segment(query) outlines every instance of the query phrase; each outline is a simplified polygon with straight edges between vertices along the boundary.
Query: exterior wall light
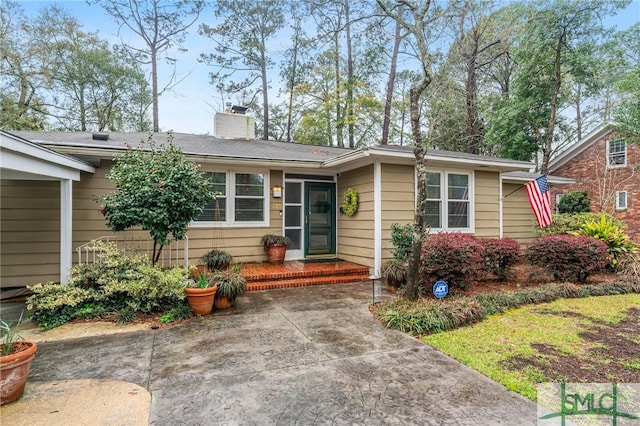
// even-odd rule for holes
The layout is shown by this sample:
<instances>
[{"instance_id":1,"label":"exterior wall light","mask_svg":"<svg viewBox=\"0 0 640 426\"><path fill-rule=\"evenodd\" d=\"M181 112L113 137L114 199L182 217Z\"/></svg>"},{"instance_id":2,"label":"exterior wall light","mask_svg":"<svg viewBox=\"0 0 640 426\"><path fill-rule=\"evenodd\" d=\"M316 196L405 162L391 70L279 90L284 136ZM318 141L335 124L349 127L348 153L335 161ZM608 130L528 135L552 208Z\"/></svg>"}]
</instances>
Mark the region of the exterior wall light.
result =
<instances>
[{"instance_id":1,"label":"exterior wall light","mask_svg":"<svg viewBox=\"0 0 640 426\"><path fill-rule=\"evenodd\" d=\"M276 185L271 188L273 198L281 198L282 196L282 187L278 185Z\"/></svg>"}]
</instances>

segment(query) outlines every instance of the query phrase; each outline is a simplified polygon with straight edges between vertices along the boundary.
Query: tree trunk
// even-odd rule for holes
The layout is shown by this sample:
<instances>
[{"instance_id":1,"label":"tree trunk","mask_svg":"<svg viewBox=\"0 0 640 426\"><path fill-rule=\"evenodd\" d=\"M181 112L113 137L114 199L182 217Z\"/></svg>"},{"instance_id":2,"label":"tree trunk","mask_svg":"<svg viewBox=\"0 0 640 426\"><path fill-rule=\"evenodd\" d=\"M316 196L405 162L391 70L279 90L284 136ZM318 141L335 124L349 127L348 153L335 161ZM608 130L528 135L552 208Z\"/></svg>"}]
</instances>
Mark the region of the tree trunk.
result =
<instances>
[{"instance_id":1,"label":"tree trunk","mask_svg":"<svg viewBox=\"0 0 640 426\"><path fill-rule=\"evenodd\" d=\"M261 77L262 81L263 103L263 131L262 140L269 140L269 116L268 93L268 85L266 64L266 60L264 52L262 54Z\"/></svg>"},{"instance_id":2,"label":"tree trunk","mask_svg":"<svg viewBox=\"0 0 640 426\"><path fill-rule=\"evenodd\" d=\"M349 0L345 0L345 9L346 31L347 55L348 78L347 81L347 114L348 134L349 148L354 149L355 145L354 128L355 130L354 119L354 103L353 96L354 77L353 68L352 45L350 26L350 17Z\"/></svg>"},{"instance_id":3,"label":"tree trunk","mask_svg":"<svg viewBox=\"0 0 640 426\"><path fill-rule=\"evenodd\" d=\"M339 34L336 30L334 37L334 61L336 81L335 84L335 99L336 129L337 147L344 147L343 133L344 125L341 108L341 98L340 93L342 89L341 85L340 68L339 60L340 56L339 51Z\"/></svg>"},{"instance_id":4,"label":"tree trunk","mask_svg":"<svg viewBox=\"0 0 640 426\"><path fill-rule=\"evenodd\" d=\"M554 131L555 129L558 98L562 82L561 75L561 58L562 46L565 44L566 34L564 30L558 40L555 55L555 70L554 85L550 107L550 115L548 127L543 139L542 153L543 153L540 171L541 173L546 174L548 169L548 165L550 158Z\"/></svg>"},{"instance_id":5,"label":"tree trunk","mask_svg":"<svg viewBox=\"0 0 640 426\"><path fill-rule=\"evenodd\" d=\"M158 91L158 81L157 58L157 53L154 47L151 50L152 80L152 91L153 101L152 105L153 113L153 132L159 132L159 114Z\"/></svg>"},{"instance_id":6,"label":"tree trunk","mask_svg":"<svg viewBox=\"0 0 640 426\"><path fill-rule=\"evenodd\" d=\"M387 145L390 131L391 111L391 105L393 97L393 91L395 83L396 70L397 66L397 57L399 52L399 48L401 40L400 33L401 25L396 20L396 24L394 40L394 45L391 58L391 63L386 93L383 123L381 145Z\"/></svg>"},{"instance_id":7,"label":"tree trunk","mask_svg":"<svg viewBox=\"0 0 640 426\"><path fill-rule=\"evenodd\" d=\"M295 84L297 65L298 41L296 34L296 39L294 43L294 47L292 61L292 67L291 74L289 80L289 90L288 109L287 120L286 141L290 143L291 139L292 115L294 93L293 95Z\"/></svg>"},{"instance_id":8,"label":"tree trunk","mask_svg":"<svg viewBox=\"0 0 640 426\"><path fill-rule=\"evenodd\" d=\"M577 85L576 102L576 123L577 139L578 141L582 139L582 123L581 100L581 89L582 87L580 83Z\"/></svg>"}]
</instances>

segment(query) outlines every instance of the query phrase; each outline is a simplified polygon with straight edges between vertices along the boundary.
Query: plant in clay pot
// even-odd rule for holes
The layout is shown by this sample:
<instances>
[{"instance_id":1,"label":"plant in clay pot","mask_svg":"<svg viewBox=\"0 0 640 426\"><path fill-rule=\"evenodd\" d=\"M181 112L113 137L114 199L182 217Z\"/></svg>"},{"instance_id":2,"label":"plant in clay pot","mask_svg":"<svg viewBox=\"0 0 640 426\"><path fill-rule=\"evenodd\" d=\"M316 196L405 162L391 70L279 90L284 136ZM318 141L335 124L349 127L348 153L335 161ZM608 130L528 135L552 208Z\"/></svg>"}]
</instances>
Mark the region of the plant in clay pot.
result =
<instances>
[{"instance_id":1,"label":"plant in clay pot","mask_svg":"<svg viewBox=\"0 0 640 426\"><path fill-rule=\"evenodd\" d=\"M268 255L269 263L274 264L283 264L286 253L287 248L291 242L289 238L285 236L272 234L267 234L262 237L262 243L265 251Z\"/></svg>"},{"instance_id":2,"label":"plant in clay pot","mask_svg":"<svg viewBox=\"0 0 640 426\"><path fill-rule=\"evenodd\" d=\"M232 259L231 255L226 251L217 249L213 249L208 252L201 257L200 261L208 267L209 271L222 271L227 269L231 263Z\"/></svg>"},{"instance_id":3,"label":"plant in clay pot","mask_svg":"<svg viewBox=\"0 0 640 426\"><path fill-rule=\"evenodd\" d=\"M218 288L215 299L215 305L216 309L225 309L233 305L233 304L237 298L244 293L246 285L246 279L239 274L239 267L235 267L233 271L218 271L213 274L214 280L216 281Z\"/></svg>"},{"instance_id":4,"label":"plant in clay pot","mask_svg":"<svg viewBox=\"0 0 640 426\"><path fill-rule=\"evenodd\" d=\"M204 274L200 275L197 280L188 280L185 288L185 292L187 297L187 301L194 314L199 315L208 315L212 313L214 300L217 288L213 275L205 272Z\"/></svg>"},{"instance_id":5,"label":"plant in clay pot","mask_svg":"<svg viewBox=\"0 0 640 426\"><path fill-rule=\"evenodd\" d=\"M23 394L31 363L37 350L37 346L34 342L24 341L16 330L22 320L22 314L15 327L11 327L6 321L0 319L0 334L1 338L0 342L0 406L14 401L20 398Z\"/></svg>"},{"instance_id":6,"label":"plant in clay pot","mask_svg":"<svg viewBox=\"0 0 640 426\"><path fill-rule=\"evenodd\" d=\"M406 283L407 277L407 271L408 267L407 263L395 259L390 261L385 264L382 270L382 274L385 279L387 287L390 291L395 291Z\"/></svg>"}]
</instances>

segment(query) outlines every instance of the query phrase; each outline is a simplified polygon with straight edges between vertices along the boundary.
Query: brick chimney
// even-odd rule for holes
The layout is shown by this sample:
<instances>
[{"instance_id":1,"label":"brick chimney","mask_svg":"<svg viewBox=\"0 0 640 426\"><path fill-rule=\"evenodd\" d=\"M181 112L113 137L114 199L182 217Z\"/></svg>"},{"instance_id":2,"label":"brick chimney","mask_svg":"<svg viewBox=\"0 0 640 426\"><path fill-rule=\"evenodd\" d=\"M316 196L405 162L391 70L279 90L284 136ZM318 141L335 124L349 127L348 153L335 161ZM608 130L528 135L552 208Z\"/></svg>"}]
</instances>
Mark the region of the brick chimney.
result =
<instances>
[{"instance_id":1,"label":"brick chimney","mask_svg":"<svg viewBox=\"0 0 640 426\"><path fill-rule=\"evenodd\" d=\"M225 112L216 112L214 119L214 136L218 138L227 139L245 139L243 140L255 139L255 122L254 117L245 114L247 108L243 107L227 105Z\"/></svg>"}]
</instances>

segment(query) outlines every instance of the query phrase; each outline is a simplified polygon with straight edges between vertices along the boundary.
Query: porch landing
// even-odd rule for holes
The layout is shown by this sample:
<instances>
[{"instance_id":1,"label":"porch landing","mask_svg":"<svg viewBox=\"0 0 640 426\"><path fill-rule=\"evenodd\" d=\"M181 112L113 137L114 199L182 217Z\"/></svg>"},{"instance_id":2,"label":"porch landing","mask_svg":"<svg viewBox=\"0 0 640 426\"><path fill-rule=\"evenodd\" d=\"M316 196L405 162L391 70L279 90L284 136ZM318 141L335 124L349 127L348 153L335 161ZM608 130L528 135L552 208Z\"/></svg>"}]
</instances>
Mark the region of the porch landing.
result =
<instances>
[{"instance_id":1,"label":"porch landing","mask_svg":"<svg viewBox=\"0 0 640 426\"><path fill-rule=\"evenodd\" d=\"M242 266L241 275L247 280L246 291L277 289L318 285L336 284L369 281L369 267L346 261L336 260L334 261L309 262L297 261L289 261L281 265L274 265L267 263L247 263Z\"/></svg>"}]
</instances>

